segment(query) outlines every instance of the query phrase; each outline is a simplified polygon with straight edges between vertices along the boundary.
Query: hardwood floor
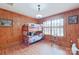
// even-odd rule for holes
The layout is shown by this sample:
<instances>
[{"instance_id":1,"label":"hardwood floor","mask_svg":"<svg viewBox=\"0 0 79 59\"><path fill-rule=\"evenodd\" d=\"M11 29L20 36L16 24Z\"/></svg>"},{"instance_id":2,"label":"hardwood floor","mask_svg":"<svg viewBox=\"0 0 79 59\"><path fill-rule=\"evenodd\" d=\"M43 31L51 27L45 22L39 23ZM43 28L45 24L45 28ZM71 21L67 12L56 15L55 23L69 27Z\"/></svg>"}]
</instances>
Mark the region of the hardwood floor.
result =
<instances>
[{"instance_id":1,"label":"hardwood floor","mask_svg":"<svg viewBox=\"0 0 79 59\"><path fill-rule=\"evenodd\" d=\"M49 42L43 41L39 41L41 42L38 42L28 46L28 47L25 45L24 44L13 46L9 48L1 49L0 52L1 55L70 55L71 53L71 49L69 48L64 48L55 44L50 45L52 44Z\"/></svg>"}]
</instances>

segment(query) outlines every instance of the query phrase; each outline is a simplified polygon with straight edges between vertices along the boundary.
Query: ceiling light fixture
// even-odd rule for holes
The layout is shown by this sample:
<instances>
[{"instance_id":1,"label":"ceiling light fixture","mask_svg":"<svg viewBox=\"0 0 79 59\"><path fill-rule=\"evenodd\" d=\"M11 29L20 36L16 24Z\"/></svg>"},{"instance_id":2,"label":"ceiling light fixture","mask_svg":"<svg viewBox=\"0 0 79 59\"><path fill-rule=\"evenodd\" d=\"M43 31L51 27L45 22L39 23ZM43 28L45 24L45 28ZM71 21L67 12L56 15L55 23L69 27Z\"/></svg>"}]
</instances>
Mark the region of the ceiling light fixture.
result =
<instances>
[{"instance_id":1,"label":"ceiling light fixture","mask_svg":"<svg viewBox=\"0 0 79 59\"><path fill-rule=\"evenodd\" d=\"M36 17L37 18L42 18L42 15L40 14L37 14ZM37 5L38 11L38 13L40 12L40 4Z\"/></svg>"},{"instance_id":2,"label":"ceiling light fixture","mask_svg":"<svg viewBox=\"0 0 79 59\"><path fill-rule=\"evenodd\" d=\"M42 15L41 14L37 14L36 17L37 18L42 18Z\"/></svg>"},{"instance_id":3,"label":"ceiling light fixture","mask_svg":"<svg viewBox=\"0 0 79 59\"><path fill-rule=\"evenodd\" d=\"M40 5L38 3L37 7L38 5L38 11L40 11Z\"/></svg>"}]
</instances>

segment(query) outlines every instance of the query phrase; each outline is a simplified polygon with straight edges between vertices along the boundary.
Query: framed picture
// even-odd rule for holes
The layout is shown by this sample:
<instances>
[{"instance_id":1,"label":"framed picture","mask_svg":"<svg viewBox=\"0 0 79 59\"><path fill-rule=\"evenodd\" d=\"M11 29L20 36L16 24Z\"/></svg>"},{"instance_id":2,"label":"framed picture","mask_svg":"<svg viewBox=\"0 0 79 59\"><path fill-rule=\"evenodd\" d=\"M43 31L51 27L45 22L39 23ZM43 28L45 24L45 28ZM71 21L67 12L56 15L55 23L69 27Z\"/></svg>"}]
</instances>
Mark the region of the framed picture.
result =
<instances>
[{"instance_id":1,"label":"framed picture","mask_svg":"<svg viewBox=\"0 0 79 59\"><path fill-rule=\"evenodd\" d=\"M12 22L14 22L12 20L0 19L0 26L4 26L8 27L12 26Z\"/></svg>"},{"instance_id":2,"label":"framed picture","mask_svg":"<svg viewBox=\"0 0 79 59\"><path fill-rule=\"evenodd\" d=\"M68 19L68 23L71 24L77 24L78 22L78 16L76 15L74 16L69 16Z\"/></svg>"}]
</instances>

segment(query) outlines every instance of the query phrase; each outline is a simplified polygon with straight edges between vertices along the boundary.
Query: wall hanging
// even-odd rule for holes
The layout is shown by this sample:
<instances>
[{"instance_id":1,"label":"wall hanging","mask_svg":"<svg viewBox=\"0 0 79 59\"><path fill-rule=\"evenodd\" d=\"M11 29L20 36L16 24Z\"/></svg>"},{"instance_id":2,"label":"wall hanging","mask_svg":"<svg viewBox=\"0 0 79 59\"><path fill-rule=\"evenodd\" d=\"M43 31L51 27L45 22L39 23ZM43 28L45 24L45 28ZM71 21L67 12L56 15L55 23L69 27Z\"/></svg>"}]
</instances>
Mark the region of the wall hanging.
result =
<instances>
[{"instance_id":1,"label":"wall hanging","mask_svg":"<svg viewBox=\"0 0 79 59\"><path fill-rule=\"evenodd\" d=\"M9 26L7 27L12 26L12 22L14 21L5 19L0 19L0 26L7 26L5 27Z\"/></svg>"},{"instance_id":2,"label":"wall hanging","mask_svg":"<svg viewBox=\"0 0 79 59\"><path fill-rule=\"evenodd\" d=\"M77 24L78 22L78 16L76 15L74 16L69 16L68 19L68 24Z\"/></svg>"}]
</instances>

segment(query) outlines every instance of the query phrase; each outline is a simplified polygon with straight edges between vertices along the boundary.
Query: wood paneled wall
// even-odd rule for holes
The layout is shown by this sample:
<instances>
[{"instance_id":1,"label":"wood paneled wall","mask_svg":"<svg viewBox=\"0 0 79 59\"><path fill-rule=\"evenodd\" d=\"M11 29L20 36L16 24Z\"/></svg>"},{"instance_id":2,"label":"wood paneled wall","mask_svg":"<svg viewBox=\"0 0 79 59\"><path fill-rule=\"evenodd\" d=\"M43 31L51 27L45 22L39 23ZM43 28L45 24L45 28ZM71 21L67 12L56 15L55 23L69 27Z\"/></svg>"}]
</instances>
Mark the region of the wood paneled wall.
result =
<instances>
[{"instance_id":1,"label":"wood paneled wall","mask_svg":"<svg viewBox=\"0 0 79 59\"><path fill-rule=\"evenodd\" d=\"M38 20L27 16L26 16L16 13L6 10L2 9L0 9L0 18L7 19L9 19L13 21L13 26L11 27L0 27L0 48L5 48L13 45L18 44L22 42L22 33L21 29L23 24L32 23L39 23L36 21Z\"/></svg>"},{"instance_id":2,"label":"wood paneled wall","mask_svg":"<svg viewBox=\"0 0 79 59\"><path fill-rule=\"evenodd\" d=\"M55 37L46 35L45 39L46 37L46 40L53 40L53 42L59 45L66 46L67 47L71 47L71 40L75 40L74 41L77 40L77 41L77 45L79 49L79 43L78 42L79 40L76 39L78 39L79 37L79 23L77 24L68 24L68 18L69 16L78 15L79 17L79 8L77 9L76 9L65 12L54 15L41 19L42 20L36 21L38 20L27 16L21 15L20 14L9 11L8 10L0 9L0 18L9 19L13 21L13 26L11 27L0 27L0 48L5 48L13 45L18 44L22 42L22 39L21 28L23 24L32 23L39 23L37 22L42 23L43 21L50 20L55 17L55 18L59 16L63 16L64 20L64 37L60 38L60 37L53 38Z\"/></svg>"},{"instance_id":3,"label":"wood paneled wall","mask_svg":"<svg viewBox=\"0 0 79 59\"><path fill-rule=\"evenodd\" d=\"M50 20L54 18L55 16L55 18L58 17L62 16L64 19L64 37L60 38L56 37L55 39L53 36L48 37L50 36L46 35L46 39L48 40L52 39L50 40L54 40L52 41L57 44L65 47L66 46L67 47L71 47L71 40L76 41L78 47L79 49L79 41L78 43L79 39L78 40L79 36L79 17L78 18L78 24L68 24L68 18L69 16L78 15L79 16L79 8L72 10L61 13L47 17L40 20L39 19L39 23L41 23L47 20Z\"/></svg>"}]
</instances>

